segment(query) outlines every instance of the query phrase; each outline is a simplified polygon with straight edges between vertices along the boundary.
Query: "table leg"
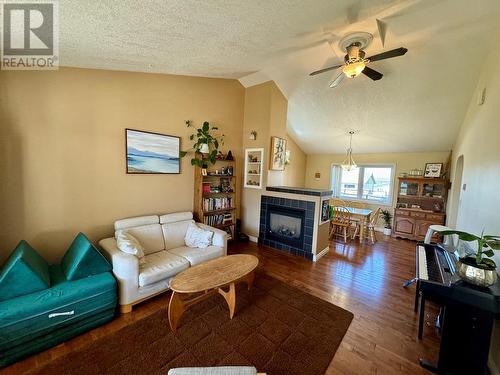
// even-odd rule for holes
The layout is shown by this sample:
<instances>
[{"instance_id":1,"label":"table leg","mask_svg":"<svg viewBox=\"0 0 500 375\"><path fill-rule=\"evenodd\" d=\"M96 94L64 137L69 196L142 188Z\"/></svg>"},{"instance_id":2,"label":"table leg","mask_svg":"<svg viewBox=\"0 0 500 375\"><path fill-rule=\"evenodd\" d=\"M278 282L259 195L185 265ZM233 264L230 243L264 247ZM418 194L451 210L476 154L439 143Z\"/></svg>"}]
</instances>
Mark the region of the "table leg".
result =
<instances>
[{"instance_id":1,"label":"table leg","mask_svg":"<svg viewBox=\"0 0 500 375\"><path fill-rule=\"evenodd\" d=\"M171 298L169 303L168 312L168 316L171 329L175 332L179 320L185 310L185 306L179 294L180 293L172 292Z\"/></svg>"},{"instance_id":2,"label":"table leg","mask_svg":"<svg viewBox=\"0 0 500 375\"><path fill-rule=\"evenodd\" d=\"M252 288L254 279L254 271L251 271L246 277L246 283L249 291Z\"/></svg>"},{"instance_id":3,"label":"table leg","mask_svg":"<svg viewBox=\"0 0 500 375\"><path fill-rule=\"evenodd\" d=\"M235 284L233 281L229 286L229 290L230 291L226 292L221 288L218 289L219 294L223 296L227 303L229 308L230 318L231 319L233 318L235 309L236 299L235 288Z\"/></svg>"}]
</instances>

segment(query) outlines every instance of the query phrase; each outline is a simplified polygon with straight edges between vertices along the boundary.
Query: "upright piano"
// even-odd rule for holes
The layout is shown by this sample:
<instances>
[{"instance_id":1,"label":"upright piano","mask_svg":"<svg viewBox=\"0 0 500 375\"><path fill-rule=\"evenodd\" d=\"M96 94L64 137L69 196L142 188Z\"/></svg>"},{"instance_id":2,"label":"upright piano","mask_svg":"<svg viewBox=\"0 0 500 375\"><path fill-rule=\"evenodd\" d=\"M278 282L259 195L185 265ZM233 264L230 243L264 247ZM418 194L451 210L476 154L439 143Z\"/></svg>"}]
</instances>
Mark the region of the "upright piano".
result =
<instances>
[{"instance_id":1,"label":"upright piano","mask_svg":"<svg viewBox=\"0 0 500 375\"><path fill-rule=\"evenodd\" d=\"M427 369L440 374L467 374L482 375L487 373L487 364L492 331L495 319L500 318L500 281L488 288L475 286L467 283L460 279L455 273L455 267L458 260L458 255L455 249L446 248L442 245L418 243L416 247L416 275L417 291L415 303L415 308L420 302L420 315L419 338L421 338L421 324L423 320L423 308L426 299L438 302L443 308L442 313L440 350L437 364L432 364L425 360L420 360L420 364Z\"/></svg>"}]
</instances>

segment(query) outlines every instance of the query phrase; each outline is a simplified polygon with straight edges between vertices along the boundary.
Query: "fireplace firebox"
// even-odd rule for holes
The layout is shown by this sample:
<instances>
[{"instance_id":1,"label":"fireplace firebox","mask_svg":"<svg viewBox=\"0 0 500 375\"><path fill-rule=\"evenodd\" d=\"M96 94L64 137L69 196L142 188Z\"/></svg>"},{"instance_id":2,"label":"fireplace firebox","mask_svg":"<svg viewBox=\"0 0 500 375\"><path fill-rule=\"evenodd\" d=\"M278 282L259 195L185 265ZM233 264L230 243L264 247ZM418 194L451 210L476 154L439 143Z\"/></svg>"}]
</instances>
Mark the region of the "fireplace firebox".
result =
<instances>
[{"instance_id":1,"label":"fireplace firebox","mask_svg":"<svg viewBox=\"0 0 500 375\"><path fill-rule=\"evenodd\" d=\"M304 238L305 210L269 205L267 211L267 221L266 236L268 239L277 241L281 243L300 248L303 248Z\"/></svg>"}]
</instances>

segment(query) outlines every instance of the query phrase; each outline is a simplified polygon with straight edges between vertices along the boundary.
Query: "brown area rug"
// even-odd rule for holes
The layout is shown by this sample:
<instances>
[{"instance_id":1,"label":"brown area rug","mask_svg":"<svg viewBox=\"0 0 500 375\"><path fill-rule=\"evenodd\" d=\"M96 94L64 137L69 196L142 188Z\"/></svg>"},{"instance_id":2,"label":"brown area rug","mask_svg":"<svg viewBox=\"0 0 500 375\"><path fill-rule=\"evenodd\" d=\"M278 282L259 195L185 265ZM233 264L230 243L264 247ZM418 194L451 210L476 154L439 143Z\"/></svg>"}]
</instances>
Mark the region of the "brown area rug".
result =
<instances>
[{"instance_id":1,"label":"brown area rug","mask_svg":"<svg viewBox=\"0 0 500 375\"><path fill-rule=\"evenodd\" d=\"M252 365L269 375L280 374L324 374L353 318L352 313L287 285L260 272L255 279L254 288L249 292L243 283L237 287L237 306L234 318L230 321L226 303L220 295L216 295L192 307L183 314L176 334L170 331L166 310L161 310L114 333L90 344L84 349L59 358L40 369L35 373L60 375L69 374L166 374L171 367L183 367L241 365Z\"/></svg>"}]
</instances>

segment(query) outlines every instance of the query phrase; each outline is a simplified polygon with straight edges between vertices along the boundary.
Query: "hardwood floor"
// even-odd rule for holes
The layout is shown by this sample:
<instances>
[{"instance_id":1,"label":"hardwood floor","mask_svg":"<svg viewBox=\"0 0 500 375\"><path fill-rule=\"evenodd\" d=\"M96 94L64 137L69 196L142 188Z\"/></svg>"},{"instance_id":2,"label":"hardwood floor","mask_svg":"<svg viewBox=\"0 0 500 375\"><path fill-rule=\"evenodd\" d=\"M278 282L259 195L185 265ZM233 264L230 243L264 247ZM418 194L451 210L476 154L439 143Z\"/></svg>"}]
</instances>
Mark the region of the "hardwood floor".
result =
<instances>
[{"instance_id":1,"label":"hardwood floor","mask_svg":"<svg viewBox=\"0 0 500 375\"><path fill-rule=\"evenodd\" d=\"M438 338L434 328L425 326L423 340L417 340L417 314L413 312L415 287L402 288L402 282L414 276L415 270L415 242L392 239L377 233L379 240L375 245L353 243L347 244L332 242L330 252L316 263L278 251L259 246L253 243L235 244L230 247L230 253L254 253L260 260L259 268L270 275L348 310L354 313L354 319L340 347L330 365L327 374L399 374L429 374L418 365L418 359L422 357L433 360L437 358ZM92 341L105 336L160 309L166 309L170 293L166 293L134 307L133 313L119 316L106 325L79 336L65 343L17 363L1 371L0 375L21 374L69 352L83 347ZM428 307L430 314L427 320L433 321L437 310Z\"/></svg>"}]
</instances>

